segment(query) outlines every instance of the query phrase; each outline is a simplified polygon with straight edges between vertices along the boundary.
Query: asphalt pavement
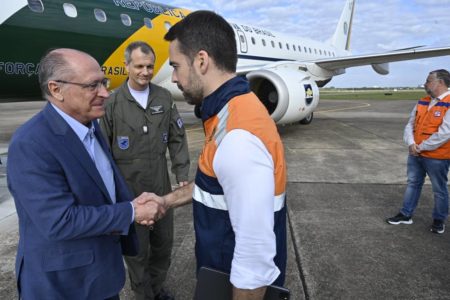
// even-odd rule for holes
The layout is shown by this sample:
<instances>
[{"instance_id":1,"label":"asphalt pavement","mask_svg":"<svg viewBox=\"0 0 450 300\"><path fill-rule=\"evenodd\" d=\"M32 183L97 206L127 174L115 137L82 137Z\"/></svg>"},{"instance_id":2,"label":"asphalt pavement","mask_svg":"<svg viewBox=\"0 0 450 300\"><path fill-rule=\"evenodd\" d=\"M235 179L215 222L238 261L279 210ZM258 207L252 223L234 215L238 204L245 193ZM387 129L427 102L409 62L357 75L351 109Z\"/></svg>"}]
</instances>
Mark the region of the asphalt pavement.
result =
<instances>
[{"instance_id":1,"label":"asphalt pavement","mask_svg":"<svg viewBox=\"0 0 450 300\"><path fill-rule=\"evenodd\" d=\"M450 299L450 229L440 236L429 231L433 201L431 188L427 179L412 225L388 225L384 220L398 212L405 187L407 148L402 141L403 129L415 101L382 101L366 100L351 101L339 100L325 101L321 100L311 125L290 125L278 127L284 143L288 169L288 241L289 249L286 287L290 289L294 299ZM0 157L3 163L0 168L0 299L17 299L14 277L14 262L18 236L17 221L13 201L7 191L5 173L8 140L15 128L39 110L43 102L0 104ZM194 236L190 205L175 210L175 242L166 287L175 294L177 299L192 299L195 283ZM193 179L198 155L203 141L203 133L200 123L192 115L192 108L179 102L179 110L185 120L192 160L191 175ZM121 294L121 299L133 299L128 282Z\"/></svg>"}]
</instances>

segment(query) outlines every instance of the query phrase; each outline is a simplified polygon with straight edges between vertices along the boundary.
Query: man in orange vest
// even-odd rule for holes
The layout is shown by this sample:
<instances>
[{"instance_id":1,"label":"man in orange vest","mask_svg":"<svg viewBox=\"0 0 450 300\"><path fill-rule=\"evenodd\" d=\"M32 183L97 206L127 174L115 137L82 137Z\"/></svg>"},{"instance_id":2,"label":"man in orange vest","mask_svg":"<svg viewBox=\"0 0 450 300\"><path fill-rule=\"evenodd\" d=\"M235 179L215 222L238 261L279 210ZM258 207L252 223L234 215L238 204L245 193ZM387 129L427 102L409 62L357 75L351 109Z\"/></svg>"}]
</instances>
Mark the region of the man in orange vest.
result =
<instances>
[{"instance_id":1,"label":"man in orange vest","mask_svg":"<svg viewBox=\"0 0 450 300\"><path fill-rule=\"evenodd\" d=\"M450 74L447 70L441 69L430 72L425 83L425 89L428 96L420 99L412 111L404 132L404 141L409 147L409 154L407 164L407 187L404 196L402 209L397 215L386 220L390 224L413 224L412 216L418 202L426 175L428 175L432 184L435 204L433 209L431 231L442 235L445 229L445 223L448 213L449 200L447 182L447 175L449 170L450 158Z\"/></svg>"},{"instance_id":2,"label":"man in orange vest","mask_svg":"<svg viewBox=\"0 0 450 300\"><path fill-rule=\"evenodd\" d=\"M169 50L170 64L173 68L172 80L182 90L188 104L201 105L201 115L205 132L205 143L199 158L195 181L157 200L168 209L192 202L196 237L197 271L203 266L230 273L230 281L233 286L233 299L263 300L267 285L284 285L287 253L286 236L286 166L282 142L276 127L267 110L250 88L246 79L236 75L237 51L235 34L230 24L220 16L211 11L195 11L169 29L164 38L170 42Z\"/></svg>"}]
</instances>

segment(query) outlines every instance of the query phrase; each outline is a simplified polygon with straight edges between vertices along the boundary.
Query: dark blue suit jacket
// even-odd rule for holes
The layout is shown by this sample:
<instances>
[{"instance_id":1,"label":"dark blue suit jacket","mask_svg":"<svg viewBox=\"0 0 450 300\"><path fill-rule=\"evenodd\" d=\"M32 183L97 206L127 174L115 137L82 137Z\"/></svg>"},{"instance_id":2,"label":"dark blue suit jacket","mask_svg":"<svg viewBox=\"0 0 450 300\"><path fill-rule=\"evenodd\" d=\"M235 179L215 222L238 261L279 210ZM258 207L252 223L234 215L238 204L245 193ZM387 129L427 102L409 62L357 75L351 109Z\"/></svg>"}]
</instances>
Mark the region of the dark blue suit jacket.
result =
<instances>
[{"instance_id":1,"label":"dark blue suit jacket","mask_svg":"<svg viewBox=\"0 0 450 300\"><path fill-rule=\"evenodd\" d=\"M133 198L114 162L95 122L97 138L108 156L113 167L116 189L117 203L113 205L101 177L83 144L73 130L48 102L43 110L17 130L11 141L8 154L7 176L9 189L14 199L19 219L19 232L20 236L16 261L16 275L20 293L23 299L104 299L119 293L125 283L125 275L122 254L135 255L137 251L137 241L133 225L130 225L132 217L132 209L129 202Z\"/></svg>"}]
</instances>

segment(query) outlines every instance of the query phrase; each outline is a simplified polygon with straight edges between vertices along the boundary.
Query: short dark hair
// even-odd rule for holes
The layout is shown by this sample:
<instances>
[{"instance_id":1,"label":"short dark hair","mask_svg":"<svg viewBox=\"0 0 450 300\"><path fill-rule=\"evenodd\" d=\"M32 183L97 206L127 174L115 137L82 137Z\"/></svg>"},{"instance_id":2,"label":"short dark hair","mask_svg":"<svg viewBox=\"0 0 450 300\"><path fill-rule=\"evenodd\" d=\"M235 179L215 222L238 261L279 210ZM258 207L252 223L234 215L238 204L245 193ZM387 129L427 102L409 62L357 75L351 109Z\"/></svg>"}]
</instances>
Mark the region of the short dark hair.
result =
<instances>
[{"instance_id":1,"label":"short dark hair","mask_svg":"<svg viewBox=\"0 0 450 300\"><path fill-rule=\"evenodd\" d=\"M150 45L143 41L137 41L130 43L125 50L125 60L128 65L131 61L131 53L136 49L140 48L140 49L143 53L148 54L152 53L156 61L156 56L154 51L152 47Z\"/></svg>"},{"instance_id":2,"label":"short dark hair","mask_svg":"<svg viewBox=\"0 0 450 300\"><path fill-rule=\"evenodd\" d=\"M201 10L190 14L182 20L171 27L164 37L165 40L170 41L178 40L180 47L180 52L189 57L192 63L196 54L202 50L206 51L213 60L219 69L233 73L236 71L237 57L237 52L235 34L230 24L221 16L211 11Z\"/></svg>"},{"instance_id":3,"label":"short dark hair","mask_svg":"<svg viewBox=\"0 0 450 300\"><path fill-rule=\"evenodd\" d=\"M445 84L448 88L450 85L450 74L447 70L443 69L440 69L432 71L428 74L435 74L436 78L444 81Z\"/></svg>"}]
</instances>

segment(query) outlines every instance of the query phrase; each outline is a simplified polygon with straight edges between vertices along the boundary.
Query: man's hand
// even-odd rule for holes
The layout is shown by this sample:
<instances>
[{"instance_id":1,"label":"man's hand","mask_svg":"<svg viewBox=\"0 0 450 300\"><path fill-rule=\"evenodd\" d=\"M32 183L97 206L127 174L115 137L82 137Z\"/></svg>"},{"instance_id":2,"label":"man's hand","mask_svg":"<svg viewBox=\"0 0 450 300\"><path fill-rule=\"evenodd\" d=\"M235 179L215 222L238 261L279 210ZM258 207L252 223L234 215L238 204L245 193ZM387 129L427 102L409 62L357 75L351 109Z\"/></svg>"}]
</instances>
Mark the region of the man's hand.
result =
<instances>
[{"instance_id":1,"label":"man's hand","mask_svg":"<svg viewBox=\"0 0 450 300\"><path fill-rule=\"evenodd\" d=\"M135 221L142 225L152 225L158 220L163 217L166 211L165 205L164 201L158 201L160 197L152 193L148 193L144 192L140 196L133 200L133 206L135 210Z\"/></svg>"},{"instance_id":2,"label":"man's hand","mask_svg":"<svg viewBox=\"0 0 450 300\"><path fill-rule=\"evenodd\" d=\"M416 144L411 144L409 147L409 154L413 155L414 156L419 156L420 152L419 148L418 150L418 145Z\"/></svg>"},{"instance_id":3,"label":"man's hand","mask_svg":"<svg viewBox=\"0 0 450 300\"><path fill-rule=\"evenodd\" d=\"M178 183L179 187L182 187L187 185L190 183L187 181L181 181Z\"/></svg>"}]
</instances>

